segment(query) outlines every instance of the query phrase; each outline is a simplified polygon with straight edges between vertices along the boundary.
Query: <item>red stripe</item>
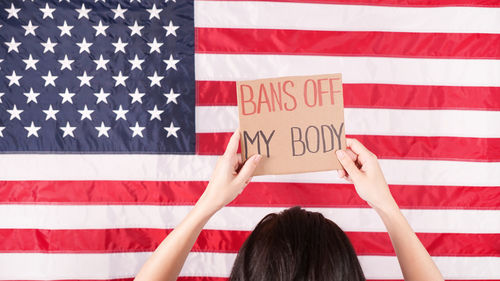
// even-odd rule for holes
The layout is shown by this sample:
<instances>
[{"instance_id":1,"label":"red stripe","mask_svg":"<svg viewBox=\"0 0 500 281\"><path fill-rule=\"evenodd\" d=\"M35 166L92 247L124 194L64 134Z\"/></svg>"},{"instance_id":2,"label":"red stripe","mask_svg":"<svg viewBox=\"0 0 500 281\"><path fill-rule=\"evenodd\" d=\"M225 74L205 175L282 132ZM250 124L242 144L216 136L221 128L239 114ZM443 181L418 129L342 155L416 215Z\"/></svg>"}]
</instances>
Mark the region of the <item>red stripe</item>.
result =
<instances>
[{"instance_id":1,"label":"red stripe","mask_svg":"<svg viewBox=\"0 0 500 281\"><path fill-rule=\"evenodd\" d=\"M357 31L333 31L299 30L255 29L220 28L197 28L195 52L200 53L239 54L323 55L346 56L408 57L415 58L458 58L475 59L486 58L493 59L500 58L500 34L468 33L424 33Z\"/></svg>"},{"instance_id":2,"label":"red stripe","mask_svg":"<svg viewBox=\"0 0 500 281\"><path fill-rule=\"evenodd\" d=\"M75 253L97 253L153 251L161 242L171 230L151 229L133 229L128 228L124 229L61 230L29 229L0 229L0 252ZM436 256L500 256L500 234L465 234L443 233L417 233L418 236L431 255ZM193 247L192 251L199 252L214 252L237 253L250 232L247 231L208 230L203 230ZM388 234L384 232L347 232L356 252L360 255L395 255Z\"/></svg>"},{"instance_id":3,"label":"red stripe","mask_svg":"<svg viewBox=\"0 0 500 281\"><path fill-rule=\"evenodd\" d=\"M256 2L260 1L273 2L287 2L308 3L331 4L360 5L386 6L405 7L436 7L459 6L482 7L500 7L500 3L495 0L251 0ZM248 1L246 0L224 0L227 1ZM196 0L199 1L214 1L212 0Z\"/></svg>"},{"instance_id":4,"label":"red stripe","mask_svg":"<svg viewBox=\"0 0 500 281\"><path fill-rule=\"evenodd\" d=\"M473 138L451 137L431 137L409 136L388 136L366 135L346 135L349 137L356 138L377 155L381 159L406 159L439 160L474 161L481 162L496 162L500 161L500 138ZM204 155L219 155L223 154L226 145L232 133L197 133L197 154Z\"/></svg>"},{"instance_id":5,"label":"red stripe","mask_svg":"<svg viewBox=\"0 0 500 281\"><path fill-rule=\"evenodd\" d=\"M481 110L500 110L500 87L471 87L449 86L428 86L406 85L378 84L343 84L344 98L345 107L356 108L382 108L405 109L458 109ZM229 105L237 106L235 81L197 81L197 105L202 106Z\"/></svg>"},{"instance_id":6,"label":"red stripe","mask_svg":"<svg viewBox=\"0 0 500 281\"><path fill-rule=\"evenodd\" d=\"M205 189L207 182L195 181L184 182L120 181L21 181L0 182L0 204L124 204L171 205L193 205ZM265 183L253 182L229 205L236 206L288 207L298 205L306 207L359 207L368 208L367 204L359 198L351 184L321 184L299 183ZM499 209L500 187L454 186L391 185L391 192L402 209Z\"/></svg>"}]
</instances>

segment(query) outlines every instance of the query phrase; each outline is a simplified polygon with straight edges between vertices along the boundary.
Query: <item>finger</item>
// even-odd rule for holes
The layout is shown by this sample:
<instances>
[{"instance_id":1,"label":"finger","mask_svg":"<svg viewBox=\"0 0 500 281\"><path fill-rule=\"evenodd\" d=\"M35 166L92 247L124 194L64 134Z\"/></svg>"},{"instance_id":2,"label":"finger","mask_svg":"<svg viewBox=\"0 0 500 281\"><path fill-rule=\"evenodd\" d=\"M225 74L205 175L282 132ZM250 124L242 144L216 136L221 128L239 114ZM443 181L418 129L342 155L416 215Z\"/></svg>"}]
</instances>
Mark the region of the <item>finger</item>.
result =
<instances>
[{"instance_id":1,"label":"finger","mask_svg":"<svg viewBox=\"0 0 500 281\"><path fill-rule=\"evenodd\" d=\"M343 178L345 179L345 180L350 183L353 183L351 179L352 178L348 176Z\"/></svg>"},{"instance_id":2,"label":"finger","mask_svg":"<svg viewBox=\"0 0 500 281\"><path fill-rule=\"evenodd\" d=\"M361 175L361 172L350 157L349 156L348 157L346 152L341 150L337 150L336 154L338 159L348 174L352 179L355 179Z\"/></svg>"},{"instance_id":3,"label":"finger","mask_svg":"<svg viewBox=\"0 0 500 281\"><path fill-rule=\"evenodd\" d=\"M262 157L261 155L257 154L249 158L245 163L238 174L236 178L237 181L241 183L245 183L246 182L252 177L255 170Z\"/></svg>"},{"instance_id":4,"label":"finger","mask_svg":"<svg viewBox=\"0 0 500 281\"><path fill-rule=\"evenodd\" d=\"M241 155L239 152L236 156L236 159L233 165L234 168L233 173L235 176L238 173L242 166L243 162L241 156Z\"/></svg>"},{"instance_id":5,"label":"finger","mask_svg":"<svg viewBox=\"0 0 500 281\"><path fill-rule=\"evenodd\" d=\"M346 148L346 152L349 157L355 162L357 161L358 155L352 151L352 150L348 148L347 150Z\"/></svg>"},{"instance_id":6,"label":"finger","mask_svg":"<svg viewBox=\"0 0 500 281\"><path fill-rule=\"evenodd\" d=\"M232 135L226 148L224 155L232 155L236 154L238 149L240 138L240 131L238 127Z\"/></svg>"},{"instance_id":7,"label":"finger","mask_svg":"<svg viewBox=\"0 0 500 281\"><path fill-rule=\"evenodd\" d=\"M249 184L253 177L251 177L249 178L245 181L245 186ZM242 192L241 190L240 193Z\"/></svg>"},{"instance_id":8,"label":"finger","mask_svg":"<svg viewBox=\"0 0 500 281\"><path fill-rule=\"evenodd\" d=\"M352 183L352 181L348 175L347 174L341 178L345 180L348 181L346 182Z\"/></svg>"},{"instance_id":9,"label":"finger","mask_svg":"<svg viewBox=\"0 0 500 281\"><path fill-rule=\"evenodd\" d=\"M356 154L360 162L363 164L367 161L370 156L375 155L369 150L360 142L356 139L350 138L346 138L346 142L347 146L348 147Z\"/></svg>"},{"instance_id":10,"label":"finger","mask_svg":"<svg viewBox=\"0 0 500 281\"><path fill-rule=\"evenodd\" d=\"M242 156L241 153L238 153L236 154L238 163L241 164L243 163L241 156Z\"/></svg>"},{"instance_id":11,"label":"finger","mask_svg":"<svg viewBox=\"0 0 500 281\"><path fill-rule=\"evenodd\" d=\"M352 150L348 149L346 149L346 152L349 157L355 162L356 162L357 158L357 154L355 154ZM337 170L337 172L339 176L339 178L343 178L347 176L347 174L345 170L343 169L339 169L341 170Z\"/></svg>"},{"instance_id":12,"label":"finger","mask_svg":"<svg viewBox=\"0 0 500 281\"><path fill-rule=\"evenodd\" d=\"M345 173L343 169L339 170L337 170L337 171L339 178L343 178L345 175Z\"/></svg>"}]
</instances>

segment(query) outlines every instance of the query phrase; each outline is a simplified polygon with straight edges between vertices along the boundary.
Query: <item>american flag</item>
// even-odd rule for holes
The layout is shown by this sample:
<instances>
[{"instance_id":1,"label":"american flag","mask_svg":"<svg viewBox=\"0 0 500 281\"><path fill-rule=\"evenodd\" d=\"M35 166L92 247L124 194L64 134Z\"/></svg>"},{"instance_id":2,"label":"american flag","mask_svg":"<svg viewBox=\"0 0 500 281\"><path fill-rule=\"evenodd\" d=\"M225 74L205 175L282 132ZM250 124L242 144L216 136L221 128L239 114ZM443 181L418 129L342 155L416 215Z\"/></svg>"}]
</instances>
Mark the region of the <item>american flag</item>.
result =
<instances>
[{"instance_id":1,"label":"american flag","mask_svg":"<svg viewBox=\"0 0 500 281\"><path fill-rule=\"evenodd\" d=\"M218 156L222 152L232 131L238 126L235 81L280 76L343 73L346 133L357 138L378 155L393 195L447 280L500 280L500 5L499 1L433 0L409 1L396 0L282 1L193 1L176 0L12 1L0 0L0 155L0 280L131 280L165 235L182 220L203 191ZM341 181L332 171L306 174L256 177L232 204L218 212L203 230L181 273L181 280L224 280L229 274L236 252L255 225L265 214L296 205L325 214L349 234L368 280L402 280L402 275L384 226L373 210L357 196L352 186Z\"/></svg>"}]
</instances>

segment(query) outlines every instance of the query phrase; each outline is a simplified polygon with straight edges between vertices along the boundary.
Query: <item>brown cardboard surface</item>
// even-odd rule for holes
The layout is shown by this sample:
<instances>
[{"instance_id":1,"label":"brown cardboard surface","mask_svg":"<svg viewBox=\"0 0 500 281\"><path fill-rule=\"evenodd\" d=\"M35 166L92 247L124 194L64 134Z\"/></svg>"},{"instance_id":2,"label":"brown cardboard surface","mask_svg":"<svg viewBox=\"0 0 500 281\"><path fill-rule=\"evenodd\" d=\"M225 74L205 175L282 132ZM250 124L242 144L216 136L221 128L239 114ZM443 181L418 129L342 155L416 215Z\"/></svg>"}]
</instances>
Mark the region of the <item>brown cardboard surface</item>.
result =
<instances>
[{"instance_id":1,"label":"brown cardboard surface","mask_svg":"<svg viewBox=\"0 0 500 281\"><path fill-rule=\"evenodd\" d=\"M264 157L253 175L298 173L338 169L342 168L335 155L336 150L345 148L344 110L341 74L329 74L323 75L285 77L237 82L237 93L241 138L242 157L244 161L258 152Z\"/></svg>"}]
</instances>

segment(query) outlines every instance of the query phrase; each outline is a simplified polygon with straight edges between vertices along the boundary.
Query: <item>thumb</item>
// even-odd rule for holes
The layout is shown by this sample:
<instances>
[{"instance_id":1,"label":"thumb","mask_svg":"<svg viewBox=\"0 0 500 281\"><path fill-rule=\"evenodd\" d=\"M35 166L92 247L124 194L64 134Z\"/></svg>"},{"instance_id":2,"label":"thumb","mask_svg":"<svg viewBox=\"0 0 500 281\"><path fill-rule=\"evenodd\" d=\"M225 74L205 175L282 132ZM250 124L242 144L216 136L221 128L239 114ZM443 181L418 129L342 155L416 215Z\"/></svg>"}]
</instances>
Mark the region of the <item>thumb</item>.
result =
<instances>
[{"instance_id":1,"label":"thumb","mask_svg":"<svg viewBox=\"0 0 500 281\"><path fill-rule=\"evenodd\" d=\"M254 155L245 162L243 166L240 170L236 178L238 182L245 183L251 178L256 168L262 157L261 155L257 154L255 155Z\"/></svg>"},{"instance_id":2,"label":"thumb","mask_svg":"<svg viewBox=\"0 0 500 281\"><path fill-rule=\"evenodd\" d=\"M350 157L347 155L345 151L341 150L337 150L336 152L337 156L338 159L351 178L354 180L361 175L361 172Z\"/></svg>"}]
</instances>

